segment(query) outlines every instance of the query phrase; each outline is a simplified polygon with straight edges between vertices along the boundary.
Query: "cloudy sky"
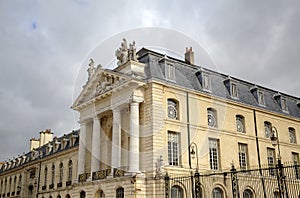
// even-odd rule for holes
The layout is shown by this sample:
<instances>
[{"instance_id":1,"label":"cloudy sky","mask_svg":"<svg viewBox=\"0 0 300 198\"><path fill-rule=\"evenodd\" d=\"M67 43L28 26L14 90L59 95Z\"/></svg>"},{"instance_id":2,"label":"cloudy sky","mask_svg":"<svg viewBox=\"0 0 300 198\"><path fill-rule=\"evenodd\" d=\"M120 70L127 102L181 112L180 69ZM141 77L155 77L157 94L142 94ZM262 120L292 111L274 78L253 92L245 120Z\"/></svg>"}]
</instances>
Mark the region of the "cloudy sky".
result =
<instances>
[{"instance_id":1,"label":"cloudy sky","mask_svg":"<svg viewBox=\"0 0 300 198\"><path fill-rule=\"evenodd\" d=\"M29 151L29 138L34 137L38 138L39 131L49 128L58 136L78 128L77 120L79 116L70 109L76 93L75 92L81 70L85 70L82 65L93 49L108 39L115 35L138 28L162 28L181 33L192 39L202 47L212 58L216 67L220 72L265 86L295 96L300 97L300 62L299 58L300 46L300 2L296 0L284 1L269 0L263 1L243 1L237 0L217 1L163 1L159 0L149 1L136 0L138 1L64 0L43 1L33 0L1 0L0 5L0 103L0 161L10 159L15 156ZM145 43L151 43L151 36ZM205 64L199 60L195 60L201 64ZM114 50L110 57L113 59Z\"/></svg>"}]
</instances>

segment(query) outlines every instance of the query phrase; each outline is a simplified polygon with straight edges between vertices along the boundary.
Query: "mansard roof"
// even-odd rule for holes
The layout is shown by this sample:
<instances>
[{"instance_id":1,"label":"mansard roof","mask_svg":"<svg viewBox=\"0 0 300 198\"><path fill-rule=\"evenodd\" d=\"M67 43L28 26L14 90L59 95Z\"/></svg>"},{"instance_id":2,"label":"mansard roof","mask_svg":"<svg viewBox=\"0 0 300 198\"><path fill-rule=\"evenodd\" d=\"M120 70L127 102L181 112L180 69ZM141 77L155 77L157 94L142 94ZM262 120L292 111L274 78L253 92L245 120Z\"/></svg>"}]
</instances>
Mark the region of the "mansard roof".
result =
<instances>
[{"instance_id":1,"label":"mansard roof","mask_svg":"<svg viewBox=\"0 0 300 198\"><path fill-rule=\"evenodd\" d=\"M46 144L31 151L6 162L4 162L0 168L0 174L4 172L9 171L13 169L16 169L30 163L38 160L41 159L49 157L53 155L72 148L78 147L79 143L79 130L73 130L72 132L68 134L64 134L63 136L57 138L57 137L53 138L53 140Z\"/></svg>"},{"instance_id":2,"label":"mansard roof","mask_svg":"<svg viewBox=\"0 0 300 198\"><path fill-rule=\"evenodd\" d=\"M171 85L175 85L181 87L212 96L218 97L227 100L248 105L293 117L300 119L300 98L283 93L249 82L230 76L199 66L188 64L182 60L144 48L142 48L138 53L139 61L147 65L145 68L146 78L147 80L154 79ZM175 69L175 79L171 81L166 78L165 73L165 68L167 64L173 65ZM209 76L210 90L206 90L203 86L201 81L204 73ZM232 97L230 91L230 87L228 87L228 82L235 84L238 91L238 97ZM258 91L262 93L264 98L264 104L259 104ZM286 109L283 109L281 102L284 101L286 105Z\"/></svg>"}]
</instances>

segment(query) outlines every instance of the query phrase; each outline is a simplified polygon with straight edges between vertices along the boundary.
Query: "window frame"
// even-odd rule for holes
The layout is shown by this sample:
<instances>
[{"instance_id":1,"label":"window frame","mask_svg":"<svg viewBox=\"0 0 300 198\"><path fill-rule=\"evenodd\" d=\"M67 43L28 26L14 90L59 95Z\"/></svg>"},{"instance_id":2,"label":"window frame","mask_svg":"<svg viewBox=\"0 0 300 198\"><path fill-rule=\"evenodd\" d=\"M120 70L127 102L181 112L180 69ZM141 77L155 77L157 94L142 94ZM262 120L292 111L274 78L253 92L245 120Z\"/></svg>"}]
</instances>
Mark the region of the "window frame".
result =
<instances>
[{"instance_id":1,"label":"window frame","mask_svg":"<svg viewBox=\"0 0 300 198\"><path fill-rule=\"evenodd\" d=\"M261 90L256 91L258 92L257 95L258 99L257 97L257 100L259 104L259 105L264 106L265 106L265 95L263 91Z\"/></svg>"},{"instance_id":2,"label":"window frame","mask_svg":"<svg viewBox=\"0 0 300 198\"><path fill-rule=\"evenodd\" d=\"M180 161L180 133L172 131L168 131L168 165L173 166L179 166L181 164Z\"/></svg>"},{"instance_id":3,"label":"window frame","mask_svg":"<svg viewBox=\"0 0 300 198\"><path fill-rule=\"evenodd\" d=\"M243 143L238 143L238 148L239 162L240 168L243 170L247 170L248 166L249 168L248 152L248 145Z\"/></svg>"},{"instance_id":4,"label":"window frame","mask_svg":"<svg viewBox=\"0 0 300 198\"><path fill-rule=\"evenodd\" d=\"M269 168L274 168L276 163L276 153L274 148L269 148L268 146L267 151L267 160L268 166ZM275 176L275 171L274 169L270 169L269 172L269 173L271 176Z\"/></svg>"},{"instance_id":5,"label":"window frame","mask_svg":"<svg viewBox=\"0 0 300 198\"><path fill-rule=\"evenodd\" d=\"M244 133L246 133L245 120L244 116L240 115L236 115L236 128L237 132ZM239 121L242 125L242 129L240 132L239 128L238 123Z\"/></svg>"},{"instance_id":6,"label":"window frame","mask_svg":"<svg viewBox=\"0 0 300 198\"><path fill-rule=\"evenodd\" d=\"M59 170L60 168L59 173L59 182L61 183L63 181L63 177L64 167L62 161L59 166Z\"/></svg>"},{"instance_id":7,"label":"window frame","mask_svg":"<svg viewBox=\"0 0 300 198\"><path fill-rule=\"evenodd\" d=\"M297 144L296 133L295 128L291 127L288 128L289 134L289 143L293 144Z\"/></svg>"},{"instance_id":8,"label":"window frame","mask_svg":"<svg viewBox=\"0 0 300 198\"><path fill-rule=\"evenodd\" d=\"M264 137L269 139L271 137L272 133L272 123L268 121L264 121ZM268 132L267 130L268 128Z\"/></svg>"},{"instance_id":9,"label":"window frame","mask_svg":"<svg viewBox=\"0 0 300 198\"><path fill-rule=\"evenodd\" d=\"M116 198L124 198L125 197L124 194L124 188L122 187L118 187L116 190Z\"/></svg>"},{"instance_id":10,"label":"window frame","mask_svg":"<svg viewBox=\"0 0 300 198\"><path fill-rule=\"evenodd\" d=\"M170 98L168 98L167 101L167 115L168 119L177 120L179 120L179 103L176 99ZM169 112L171 109L172 107L175 111L175 115L176 113L175 117L173 117L169 116Z\"/></svg>"},{"instance_id":11,"label":"window frame","mask_svg":"<svg viewBox=\"0 0 300 198\"><path fill-rule=\"evenodd\" d=\"M219 170L220 168L220 150L219 139L211 138L208 139L209 147L209 159L210 169L213 170Z\"/></svg>"},{"instance_id":12,"label":"window frame","mask_svg":"<svg viewBox=\"0 0 300 198\"><path fill-rule=\"evenodd\" d=\"M171 197L174 198L172 197L177 198L183 198L184 196L184 192L182 187L178 185L173 185L171 188Z\"/></svg>"},{"instance_id":13,"label":"window frame","mask_svg":"<svg viewBox=\"0 0 300 198\"><path fill-rule=\"evenodd\" d=\"M208 126L212 128L218 128L218 124L217 111L213 108L207 108L207 116ZM210 123L210 119L214 118L212 119L214 119L214 123L212 126Z\"/></svg>"}]
</instances>

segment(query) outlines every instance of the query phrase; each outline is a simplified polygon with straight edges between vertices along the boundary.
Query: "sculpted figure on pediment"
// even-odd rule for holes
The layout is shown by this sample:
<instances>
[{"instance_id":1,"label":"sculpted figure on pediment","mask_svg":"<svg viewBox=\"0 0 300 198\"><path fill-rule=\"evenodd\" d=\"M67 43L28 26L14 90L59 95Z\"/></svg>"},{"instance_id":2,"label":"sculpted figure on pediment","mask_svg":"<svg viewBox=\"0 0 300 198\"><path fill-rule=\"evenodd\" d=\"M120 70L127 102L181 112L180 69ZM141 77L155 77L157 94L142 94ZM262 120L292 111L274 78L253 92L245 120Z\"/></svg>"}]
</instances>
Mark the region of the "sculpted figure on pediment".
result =
<instances>
[{"instance_id":1,"label":"sculpted figure on pediment","mask_svg":"<svg viewBox=\"0 0 300 198\"><path fill-rule=\"evenodd\" d=\"M132 44L129 44L129 48L128 48L126 39L124 37L122 43L121 41L121 46L120 48L116 50L115 54L118 60L118 65L121 65L125 63L130 60L137 61L136 49L135 42L134 40Z\"/></svg>"},{"instance_id":2,"label":"sculpted figure on pediment","mask_svg":"<svg viewBox=\"0 0 300 198\"><path fill-rule=\"evenodd\" d=\"M123 79L117 76L111 75L102 74L97 84L96 89L95 96L96 94L96 96L104 93L110 90L124 82L125 82L125 79Z\"/></svg>"},{"instance_id":3,"label":"sculpted figure on pediment","mask_svg":"<svg viewBox=\"0 0 300 198\"><path fill-rule=\"evenodd\" d=\"M88 80L90 80L90 79L95 72L94 61L91 57L90 60L89 67L87 71L88 71Z\"/></svg>"}]
</instances>

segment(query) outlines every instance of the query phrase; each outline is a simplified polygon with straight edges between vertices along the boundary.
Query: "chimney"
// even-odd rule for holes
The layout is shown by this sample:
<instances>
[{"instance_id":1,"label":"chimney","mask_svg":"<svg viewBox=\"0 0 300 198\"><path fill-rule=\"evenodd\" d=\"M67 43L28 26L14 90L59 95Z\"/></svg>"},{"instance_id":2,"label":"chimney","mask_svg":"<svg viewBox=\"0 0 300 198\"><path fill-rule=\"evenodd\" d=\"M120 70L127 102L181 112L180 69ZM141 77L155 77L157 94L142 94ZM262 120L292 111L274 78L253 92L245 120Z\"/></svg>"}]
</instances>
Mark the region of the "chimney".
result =
<instances>
[{"instance_id":1,"label":"chimney","mask_svg":"<svg viewBox=\"0 0 300 198\"><path fill-rule=\"evenodd\" d=\"M185 54L185 62L189 64L192 64L193 66L194 62L194 52L192 51L192 47L188 48L187 46Z\"/></svg>"},{"instance_id":2,"label":"chimney","mask_svg":"<svg viewBox=\"0 0 300 198\"><path fill-rule=\"evenodd\" d=\"M40 140L39 139L31 138L30 141L30 150L31 152L34 148L35 149L39 147Z\"/></svg>"},{"instance_id":3,"label":"chimney","mask_svg":"<svg viewBox=\"0 0 300 198\"><path fill-rule=\"evenodd\" d=\"M40 143L39 141L40 146L42 146L48 143L48 142L52 140L52 138L53 132L52 134L51 129L46 129L45 131L41 131L40 134L40 140L39 138Z\"/></svg>"}]
</instances>

